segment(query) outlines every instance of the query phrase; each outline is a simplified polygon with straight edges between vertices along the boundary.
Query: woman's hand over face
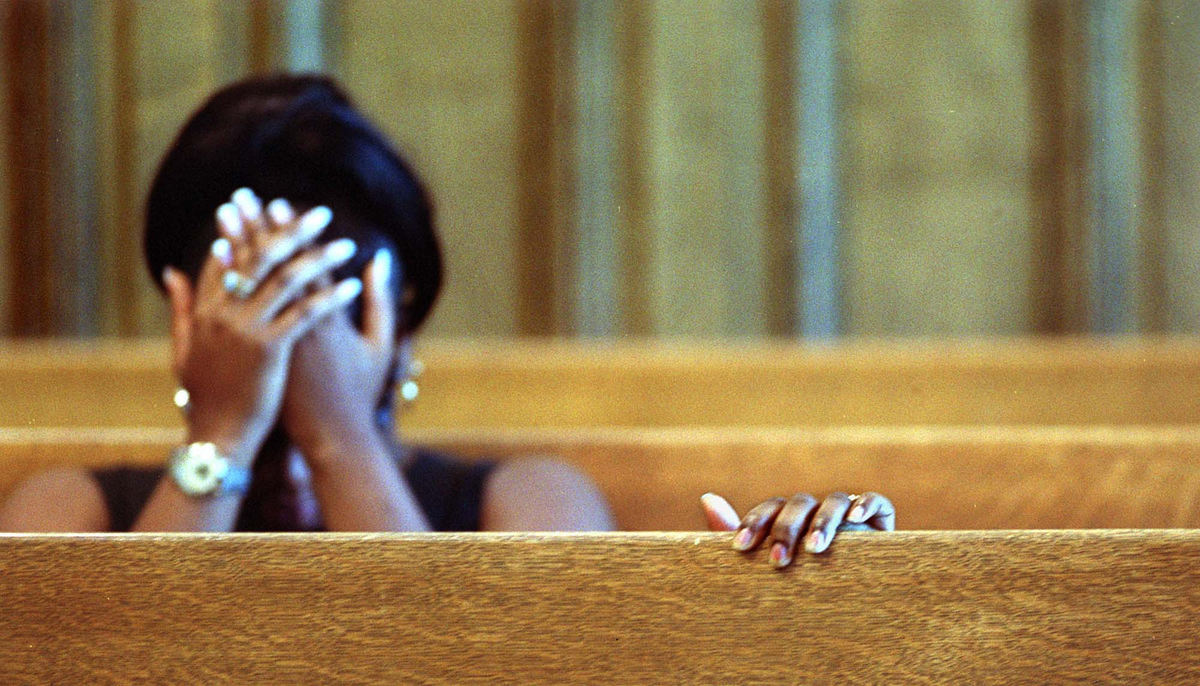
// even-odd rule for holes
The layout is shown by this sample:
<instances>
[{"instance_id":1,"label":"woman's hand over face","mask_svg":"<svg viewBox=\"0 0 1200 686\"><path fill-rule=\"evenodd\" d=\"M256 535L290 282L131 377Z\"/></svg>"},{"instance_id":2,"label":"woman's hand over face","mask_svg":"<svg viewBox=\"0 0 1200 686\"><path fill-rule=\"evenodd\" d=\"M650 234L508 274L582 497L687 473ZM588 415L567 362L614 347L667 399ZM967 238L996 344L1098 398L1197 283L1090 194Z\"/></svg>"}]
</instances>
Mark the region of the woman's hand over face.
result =
<instances>
[{"instance_id":1,"label":"woman's hand over face","mask_svg":"<svg viewBox=\"0 0 1200 686\"><path fill-rule=\"evenodd\" d=\"M282 223L270 218L252 192L242 189L216 211L220 238L216 240L194 287L181 272L168 268L163 275L172 309L173 364L178 378L189 393L189 441L213 441L230 457L248 464L278 418L292 349L296 341L326 316L348 304L362 288L357 279L314 289L314 285L353 254L353 243L337 242L315 248L312 243L330 221L329 209L318 208Z\"/></svg>"},{"instance_id":2,"label":"woman's hand over face","mask_svg":"<svg viewBox=\"0 0 1200 686\"><path fill-rule=\"evenodd\" d=\"M289 435L316 470L327 467L343 456L355 452L352 448L376 439L379 432L376 416L377 404L390 379L396 354L394 298L389 285L393 268L393 258L387 250L380 250L365 269L363 280L363 331L358 331L347 314L340 312L328 318L299 340L294 351L283 407L283 423Z\"/></svg>"},{"instance_id":3,"label":"woman's hand over face","mask_svg":"<svg viewBox=\"0 0 1200 686\"><path fill-rule=\"evenodd\" d=\"M744 552L754 550L770 539L770 563L779 568L789 566L800 544L809 553L820 553L827 550L838 530L867 530L890 531L895 528L895 509L887 498L877 493L869 492L857 497L836 491L821 502L805 492L786 499L779 497L760 503L740 518L730 504L720 496L709 493L700 498L710 531L735 531L733 548Z\"/></svg>"}]
</instances>

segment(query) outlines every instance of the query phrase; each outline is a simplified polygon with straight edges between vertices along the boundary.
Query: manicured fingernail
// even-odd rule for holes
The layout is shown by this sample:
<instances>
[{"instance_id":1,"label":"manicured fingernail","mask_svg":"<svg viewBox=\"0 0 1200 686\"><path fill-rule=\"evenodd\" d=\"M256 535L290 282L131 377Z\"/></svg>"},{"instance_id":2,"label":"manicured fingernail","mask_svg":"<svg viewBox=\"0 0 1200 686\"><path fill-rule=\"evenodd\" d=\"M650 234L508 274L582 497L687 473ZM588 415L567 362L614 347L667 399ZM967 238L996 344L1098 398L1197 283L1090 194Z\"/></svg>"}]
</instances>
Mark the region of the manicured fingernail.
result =
<instances>
[{"instance_id":1,"label":"manicured fingernail","mask_svg":"<svg viewBox=\"0 0 1200 686\"><path fill-rule=\"evenodd\" d=\"M278 198L271 201L267 206L266 210L272 221L276 224L284 224L290 222L294 217L294 212L291 206L285 199Z\"/></svg>"},{"instance_id":2,"label":"manicured fingernail","mask_svg":"<svg viewBox=\"0 0 1200 686\"><path fill-rule=\"evenodd\" d=\"M313 233L314 234L322 230L328 226L332 219L332 212L327 206L317 206L308 211L303 217L298 228L300 233L305 234Z\"/></svg>"},{"instance_id":3,"label":"manicured fingernail","mask_svg":"<svg viewBox=\"0 0 1200 686\"><path fill-rule=\"evenodd\" d=\"M747 528L741 528L736 534L733 541L732 546L735 550L744 551L748 548L752 540L752 532Z\"/></svg>"},{"instance_id":4,"label":"manicured fingernail","mask_svg":"<svg viewBox=\"0 0 1200 686\"><path fill-rule=\"evenodd\" d=\"M860 505L856 505L848 512L847 519L853 522L861 522L865 515L865 508Z\"/></svg>"},{"instance_id":5,"label":"manicured fingernail","mask_svg":"<svg viewBox=\"0 0 1200 686\"><path fill-rule=\"evenodd\" d=\"M825 537L822 531L816 530L810 534L806 540L805 547L806 551L813 553L819 552L824 549Z\"/></svg>"},{"instance_id":6,"label":"manicured fingernail","mask_svg":"<svg viewBox=\"0 0 1200 686\"><path fill-rule=\"evenodd\" d=\"M772 547L770 554L770 562L776 567L783 567L790 563L790 558L788 555L787 547L782 543L775 543Z\"/></svg>"},{"instance_id":7,"label":"manicured fingernail","mask_svg":"<svg viewBox=\"0 0 1200 686\"><path fill-rule=\"evenodd\" d=\"M344 300L348 301L358 296L362 290L362 282L356 278L350 278L338 284L336 288L336 295L338 299Z\"/></svg>"},{"instance_id":8,"label":"manicured fingernail","mask_svg":"<svg viewBox=\"0 0 1200 686\"><path fill-rule=\"evenodd\" d=\"M329 243L326 249L326 253L329 258L336 261L346 260L356 252L357 246L353 240L346 238L342 238Z\"/></svg>"},{"instance_id":9,"label":"manicured fingernail","mask_svg":"<svg viewBox=\"0 0 1200 686\"><path fill-rule=\"evenodd\" d=\"M385 248L377 251L375 255L376 283L382 288L386 287L390 279L393 265L393 259L390 250Z\"/></svg>"},{"instance_id":10,"label":"manicured fingernail","mask_svg":"<svg viewBox=\"0 0 1200 686\"><path fill-rule=\"evenodd\" d=\"M235 238L241 238L243 229L239 211L237 207L231 203L224 203L217 208L216 215L219 221L225 229L228 234Z\"/></svg>"},{"instance_id":11,"label":"manicured fingernail","mask_svg":"<svg viewBox=\"0 0 1200 686\"><path fill-rule=\"evenodd\" d=\"M231 260L231 247L229 241L223 237L215 240L212 245L211 250L212 255L228 267Z\"/></svg>"},{"instance_id":12,"label":"manicured fingernail","mask_svg":"<svg viewBox=\"0 0 1200 686\"><path fill-rule=\"evenodd\" d=\"M232 202L237 206L243 215L250 219L257 219L261 214L261 205L256 195L250 189L242 187L236 190L232 193L231 198Z\"/></svg>"}]
</instances>

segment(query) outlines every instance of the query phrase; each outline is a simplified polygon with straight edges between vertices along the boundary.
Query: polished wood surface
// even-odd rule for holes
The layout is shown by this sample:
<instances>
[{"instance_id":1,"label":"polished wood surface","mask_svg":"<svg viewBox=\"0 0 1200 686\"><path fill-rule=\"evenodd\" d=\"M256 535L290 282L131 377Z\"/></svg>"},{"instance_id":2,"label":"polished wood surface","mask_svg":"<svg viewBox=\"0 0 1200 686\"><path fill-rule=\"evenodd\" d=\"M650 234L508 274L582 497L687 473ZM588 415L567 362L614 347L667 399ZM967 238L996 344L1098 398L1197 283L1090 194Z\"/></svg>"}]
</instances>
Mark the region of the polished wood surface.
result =
<instances>
[{"instance_id":1,"label":"polished wood surface","mask_svg":"<svg viewBox=\"0 0 1200 686\"><path fill-rule=\"evenodd\" d=\"M445 343L419 351L426 364L422 399L402 421L411 426L772 426L959 424L1184 424L1200 422L1200 342L1191 340L1144 342L1076 339L1064 341L876 341L825 346L749 342L717 344L643 341L622 343Z\"/></svg>"},{"instance_id":2,"label":"polished wood surface","mask_svg":"<svg viewBox=\"0 0 1200 686\"><path fill-rule=\"evenodd\" d=\"M15 683L465 683L1182 683L1200 680L1200 652L1194 624L1200 605L1200 531L917 532L844 534L820 557L801 556L789 571L773 571L762 552L745 557L729 549L728 534L577 534L0 536L0 634L0 681Z\"/></svg>"},{"instance_id":3,"label":"polished wood surface","mask_svg":"<svg viewBox=\"0 0 1200 686\"><path fill-rule=\"evenodd\" d=\"M551 454L587 472L609 499L619 527L625 530L693 530L705 528L697 498L708 490L727 496L741 512L767 497L803 491L813 493L879 491L889 496L899 509L898 524L902 529L1200 528L1200 428L1153 428L887 427L798 430L768 429L616 429L416 430L405 439L473 459ZM177 429L0 429L0 495L21 479L51 466L72 464L92 467L119 464L161 465L170 448L183 438Z\"/></svg>"},{"instance_id":4,"label":"polished wood surface","mask_svg":"<svg viewBox=\"0 0 1200 686\"><path fill-rule=\"evenodd\" d=\"M1200 423L1200 339L1022 339L987 341L865 341L826 346L760 342L726 343L629 341L617 343L566 341L421 341L417 348L424 365L420 399L399 420L404 428L648 426L806 426L939 424L962 425L1171 425ZM164 340L9 343L0 346L0 426L181 426L179 414L171 402L174 387Z\"/></svg>"}]
</instances>

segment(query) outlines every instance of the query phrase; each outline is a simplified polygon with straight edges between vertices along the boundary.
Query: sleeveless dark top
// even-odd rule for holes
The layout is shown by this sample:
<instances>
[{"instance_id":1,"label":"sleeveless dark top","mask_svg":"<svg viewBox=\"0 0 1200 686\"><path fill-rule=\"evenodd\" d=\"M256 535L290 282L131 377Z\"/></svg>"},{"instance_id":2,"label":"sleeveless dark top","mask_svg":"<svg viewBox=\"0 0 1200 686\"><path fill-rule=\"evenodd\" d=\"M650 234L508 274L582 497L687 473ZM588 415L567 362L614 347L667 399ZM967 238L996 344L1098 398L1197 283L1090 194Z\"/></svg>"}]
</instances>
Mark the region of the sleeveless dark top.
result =
<instances>
[{"instance_id":1,"label":"sleeveless dark top","mask_svg":"<svg viewBox=\"0 0 1200 686\"><path fill-rule=\"evenodd\" d=\"M484 485L495 464L490 462L465 462L421 449L413 449L413 458L402 471L434 531L475 531L479 529ZM121 532L129 530L164 474L165 469L112 468L92 472L101 489L110 517L110 531Z\"/></svg>"}]
</instances>

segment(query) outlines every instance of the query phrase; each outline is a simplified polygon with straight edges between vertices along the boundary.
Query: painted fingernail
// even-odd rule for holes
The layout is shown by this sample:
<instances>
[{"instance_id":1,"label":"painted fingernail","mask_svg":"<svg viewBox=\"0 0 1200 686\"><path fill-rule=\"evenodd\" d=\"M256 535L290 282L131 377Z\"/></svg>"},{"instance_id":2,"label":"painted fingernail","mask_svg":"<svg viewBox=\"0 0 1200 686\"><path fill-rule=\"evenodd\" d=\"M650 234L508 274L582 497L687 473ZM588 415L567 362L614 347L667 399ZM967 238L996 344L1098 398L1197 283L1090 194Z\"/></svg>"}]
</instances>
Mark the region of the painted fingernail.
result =
<instances>
[{"instance_id":1,"label":"painted fingernail","mask_svg":"<svg viewBox=\"0 0 1200 686\"><path fill-rule=\"evenodd\" d=\"M823 532L819 530L814 530L808 537L805 544L806 551L813 553L819 552L824 549L825 537Z\"/></svg>"},{"instance_id":2,"label":"painted fingernail","mask_svg":"<svg viewBox=\"0 0 1200 686\"><path fill-rule=\"evenodd\" d=\"M336 295L338 299L345 300L350 300L358 296L362 290L362 282L356 278L350 278L338 284L336 288Z\"/></svg>"},{"instance_id":3,"label":"painted fingernail","mask_svg":"<svg viewBox=\"0 0 1200 686\"><path fill-rule=\"evenodd\" d=\"M393 259L390 250L383 248L376 252L375 257L375 281L381 288L386 287L390 279L393 265Z\"/></svg>"},{"instance_id":4,"label":"painted fingernail","mask_svg":"<svg viewBox=\"0 0 1200 686\"><path fill-rule=\"evenodd\" d=\"M751 531L747 528L741 528L736 534L733 541L732 546L735 550L744 551L748 548L753 538Z\"/></svg>"},{"instance_id":5,"label":"painted fingernail","mask_svg":"<svg viewBox=\"0 0 1200 686\"><path fill-rule=\"evenodd\" d=\"M865 516L865 508L860 505L856 505L848 512L847 519L853 522L861 522Z\"/></svg>"},{"instance_id":6,"label":"painted fingernail","mask_svg":"<svg viewBox=\"0 0 1200 686\"><path fill-rule=\"evenodd\" d=\"M346 238L342 238L328 244L326 248L326 253L329 258L336 261L342 261L347 259L353 255L356 251L357 247L353 240Z\"/></svg>"},{"instance_id":7,"label":"painted fingernail","mask_svg":"<svg viewBox=\"0 0 1200 686\"><path fill-rule=\"evenodd\" d=\"M266 210L268 215L275 224L284 224L294 220L294 212L291 206L285 199L278 198L271 201L267 206Z\"/></svg>"},{"instance_id":8,"label":"painted fingernail","mask_svg":"<svg viewBox=\"0 0 1200 686\"><path fill-rule=\"evenodd\" d=\"M242 187L236 190L232 193L231 198L232 202L237 206L243 215L250 219L258 219L261 215L261 205L256 195L250 189Z\"/></svg>"},{"instance_id":9,"label":"painted fingernail","mask_svg":"<svg viewBox=\"0 0 1200 686\"><path fill-rule=\"evenodd\" d=\"M317 206L307 212L301 220L299 228L301 233L315 233L320 231L327 227L332 219L332 212L327 206Z\"/></svg>"},{"instance_id":10,"label":"painted fingernail","mask_svg":"<svg viewBox=\"0 0 1200 686\"><path fill-rule=\"evenodd\" d=\"M788 555L787 547L782 543L775 543L772 547L770 554L770 563L776 567L783 567L790 563L790 558Z\"/></svg>"},{"instance_id":11,"label":"painted fingernail","mask_svg":"<svg viewBox=\"0 0 1200 686\"><path fill-rule=\"evenodd\" d=\"M212 245L211 250L212 255L228 267L231 260L231 247L229 241L223 237L215 240Z\"/></svg>"},{"instance_id":12,"label":"painted fingernail","mask_svg":"<svg viewBox=\"0 0 1200 686\"><path fill-rule=\"evenodd\" d=\"M227 233L234 238L240 238L242 235L242 226L241 217L238 208L231 203L224 203L217 208L216 215L218 220L222 225Z\"/></svg>"}]
</instances>

